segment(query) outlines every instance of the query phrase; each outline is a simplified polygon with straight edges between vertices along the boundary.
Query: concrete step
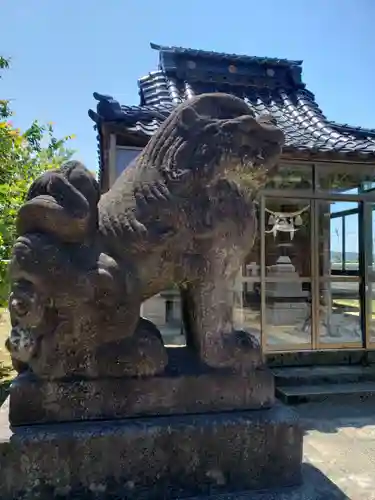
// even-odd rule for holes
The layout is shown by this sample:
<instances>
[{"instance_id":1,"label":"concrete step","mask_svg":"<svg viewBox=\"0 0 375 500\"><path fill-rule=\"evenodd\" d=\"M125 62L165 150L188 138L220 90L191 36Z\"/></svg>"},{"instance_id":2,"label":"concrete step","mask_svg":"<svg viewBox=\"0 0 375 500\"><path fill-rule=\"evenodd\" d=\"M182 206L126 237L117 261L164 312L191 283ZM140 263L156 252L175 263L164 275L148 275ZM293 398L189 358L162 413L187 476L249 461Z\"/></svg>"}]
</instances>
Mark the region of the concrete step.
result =
<instances>
[{"instance_id":1,"label":"concrete step","mask_svg":"<svg viewBox=\"0 0 375 500\"><path fill-rule=\"evenodd\" d=\"M375 381L366 381L364 382L340 383L311 384L313 385L308 384L292 386L276 386L276 396L282 401L287 404L295 404L313 401L323 401L337 397L341 398L347 396L355 396L359 399L369 398L375 396Z\"/></svg>"},{"instance_id":2,"label":"concrete step","mask_svg":"<svg viewBox=\"0 0 375 500\"><path fill-rule=\"evenodd\" d=\"M276 368L272 370L275 377L276 386L284 386L282 387L309 385L337 384L358 383L370 381L375 383L375 366L361 366L357 365L333 366L292 367L288 368Z\"/></svg>"},{"instance_id":3,"label":"concrete step","mask_svg":"<svg viewBox=\"0 0 375 500\"><path fill-rule=\"evenodd\" d=\"M307 350L309 351L280 352L266 353L267 365L273 368L321 366L340 365L358 365L363 363L375 363L375 349L371 350L355 349L341 349L337 349L315 350L316 351Z\"/></svg>"}]
</instances>

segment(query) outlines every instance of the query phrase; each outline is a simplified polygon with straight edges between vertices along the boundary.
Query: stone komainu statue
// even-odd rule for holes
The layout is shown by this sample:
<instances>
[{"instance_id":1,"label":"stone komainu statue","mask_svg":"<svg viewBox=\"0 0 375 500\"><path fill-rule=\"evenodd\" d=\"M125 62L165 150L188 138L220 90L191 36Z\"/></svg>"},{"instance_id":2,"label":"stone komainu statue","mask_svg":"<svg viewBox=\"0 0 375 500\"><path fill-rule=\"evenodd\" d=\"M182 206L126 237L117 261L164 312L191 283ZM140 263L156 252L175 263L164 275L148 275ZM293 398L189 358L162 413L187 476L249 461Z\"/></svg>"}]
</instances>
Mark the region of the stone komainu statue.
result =
<instances>
[{"instance_id":1,"label":"stone komainu statue","mask_svg":"<svg viewBox=\"0 0 375 500\"><path fill-rule=\"evenodd\" d=\"M201 95L178 106L165 121L136 160L122 173L108 193L100 197L98 183L83 165L72 160L59 169L47 172L32 184L26 202L19 211L17 223L19 237L15 243L10 268L12 288L9 304L13 329L7 343L15 366L19 371L30 369L39 377L53 379L75 376L94 377L152 375L163 371L167 363L167 355L159 332L152 323L140 317L140 306L143 301L175 284L180 285L183 301L183 316L187 331L187 343L204 363L212 368L227 367L236 370L247 370L262 363L259 346L249 333L234 331L232 319L233 306L232 289L235 277L246 255L252 247L256 226L252 191L243 188L239 179L245 175L262 181L278 159L284 140L283 134L269 117L256 118L245 102L233 96L218 93Z\"/></svg>"}]
</instances>

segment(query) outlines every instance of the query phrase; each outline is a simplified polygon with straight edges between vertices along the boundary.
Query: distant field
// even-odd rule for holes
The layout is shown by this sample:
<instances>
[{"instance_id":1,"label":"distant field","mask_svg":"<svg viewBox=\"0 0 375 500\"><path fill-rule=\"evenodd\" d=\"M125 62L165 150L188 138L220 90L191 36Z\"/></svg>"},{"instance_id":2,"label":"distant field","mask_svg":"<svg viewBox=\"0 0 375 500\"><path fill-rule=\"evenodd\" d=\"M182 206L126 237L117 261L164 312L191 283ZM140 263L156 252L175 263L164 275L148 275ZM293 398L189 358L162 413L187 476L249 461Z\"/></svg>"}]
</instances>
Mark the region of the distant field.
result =
<instances>
[{"instance_id":1,"label":"distant field","mask_svg":"<svg viewBox=\"0 0 375 500\"><path fill-rule=\"evenodd\" d=\"M351 299L334 299L333 302L335 305L343 307L348 307L353 309L354 311L353 312L359 315L360 311L360 302L359 300ZM375 319L375 300L371 300L372 306L371 311L372 319Z\"/></svg>"},{"instance_id":2,"label":"distant field","mask_svg":"<svg viewBox=\"0 0 375 500\"><path fill-rule=\"evenodd\" d=\"M5 348L5 341L9 333L10 325L8 312L4 309L0 309L0 405L6 397L7 393L7 389L9 385L10 380L14 377L15 373L12 368L9 354Z\"/></svg>"},{"instance_id":3,"label":"distant field","mask_svg":"<svg viewBox=\"0 0 375 500\"><path fill-rule=\"evenodd\" d=\"M9 315L6 309L0 309L0 369L3 367L11 368L10 358L9 354L5 347L5 341L8 335L9 335L10 327Z\"/></svg>"},{"instance_id":4,"label":"distant field","mask_svg":"<svg viewBox=\"0 0 375 500\"><path fill-rule=\"evenodd\" d=\"M350 262L346 261L345 264L345 268L348 270L358 270L359 268L359 263L357 262ZM331 269L337 270L341 270L342 268L342 263L340 262L331 262Z\"/></svg>"}]
</instances>

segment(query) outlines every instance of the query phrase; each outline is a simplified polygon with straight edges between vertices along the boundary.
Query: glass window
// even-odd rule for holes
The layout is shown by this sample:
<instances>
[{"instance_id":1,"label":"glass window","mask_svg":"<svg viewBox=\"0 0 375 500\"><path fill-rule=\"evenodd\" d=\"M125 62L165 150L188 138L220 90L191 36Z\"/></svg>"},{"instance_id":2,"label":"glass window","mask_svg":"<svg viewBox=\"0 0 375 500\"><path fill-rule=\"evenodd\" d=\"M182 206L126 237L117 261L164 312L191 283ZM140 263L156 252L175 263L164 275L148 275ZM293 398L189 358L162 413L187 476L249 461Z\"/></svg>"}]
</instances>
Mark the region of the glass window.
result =
<instances>
[{"instance_id":1,"label":"glass window","mask_svg":"<svg viewBox=\"0 0 375 500\"><path fill-rule=\"evenodd\" d=\"M316 169L317 189L327 191L338 194L350 195L359 194L362 192L374 189L374 185L373 178L374 178L373 167L362 165L340 163L342 164L328 165L327 166L319 165Z\"/></svg>"},{"instance_id":2,"label":"glass window","mask_svg":"<svg viewBox=\"0 0 375 500\"><path fill-rule=\"evenodd\" d=\"M120 147L116 147L116 177L118 177L122 172L140 153L143 149L128 148Z\"/></svg>"},{"instance_id":3,"label":"glass window","mask_svg":"<svg viewBox=\"0 0 375 500\"><path fill-rule=\"evenodd\" d=\"M267 189L311 190L313 187L313 174L312 165L308 164L287 164L281 163L278 167L274 174L269 176L266 186Z\"/></svg>"},{"instance_id":4,"label":"glass window","mask_svg":"<svg viewBox=\"0 0 375 500\"><path fill-rule=\"evenodd\" d=\"M332 275L358 275L359 269L359 208L357 202L344 202L319 201L319 229L318 233L319 241L319 265L320 275L326 279Z\"/></svg>"},{"instance_id":5,"label":"glass window","mask_svg":"<svg viewBox=\"0 0 375 500\"><path fill-rule=\"evenodd\" d=\"M370 212L366 221L365 240L365 245L367 261L368 279L366 295L366 304L368 317L369 335L369 340L373 347L375 344L375 203L370 203L365 210Z\"/></svg>"}]
</instances>

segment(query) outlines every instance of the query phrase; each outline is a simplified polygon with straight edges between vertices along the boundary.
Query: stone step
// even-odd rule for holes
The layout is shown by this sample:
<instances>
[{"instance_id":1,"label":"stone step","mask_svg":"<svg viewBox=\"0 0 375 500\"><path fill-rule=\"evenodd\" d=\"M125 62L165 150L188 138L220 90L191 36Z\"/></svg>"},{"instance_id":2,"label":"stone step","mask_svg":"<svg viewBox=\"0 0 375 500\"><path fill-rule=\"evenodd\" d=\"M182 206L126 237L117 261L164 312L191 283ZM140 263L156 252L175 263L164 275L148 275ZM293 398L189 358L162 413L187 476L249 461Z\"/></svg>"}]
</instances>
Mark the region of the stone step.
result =
<instances>
[{"instance_id":1,"label":"stone step","mask_svg":"<svg viewBox=\"0 0 375 500\"><path fill-rule=\"evenodd\" d=\"M342 365L360 365L370 363L375 363L375 350L351 349L329 349L323 350L310 351L312 350L293 352L281 352L266 353L267 365L273 368L300 367Z\"/></svg>"},{"instance_id":2,"label":"stone step","mask_svg":"<svg viewBox=\"0 0 375 500\"><path fill-rule=\"evenodd\" d=\"M272 369L275 379L276 386L282 386L284 387L291 386L333 384L359 383L368 381L375 382L375 366L349 366L351 365L341 366L334 365L330 366L295 367Z\"/></svg>"},{"instance_id":3,"label":"stone step","mask_svg":"<svg viewBox=\"0 0 375 500\"><path fill-rule=\"evenodd\" d=\"M367 398L375 396L375 381L367 381L365 382L361 382L325 384L321 384L290 386L280 386L276 387L276 396L282 401L287 404L295 404L313 401L322 401L336 397L355 396L359 398Z\"/></svg>"}]
</instances>

